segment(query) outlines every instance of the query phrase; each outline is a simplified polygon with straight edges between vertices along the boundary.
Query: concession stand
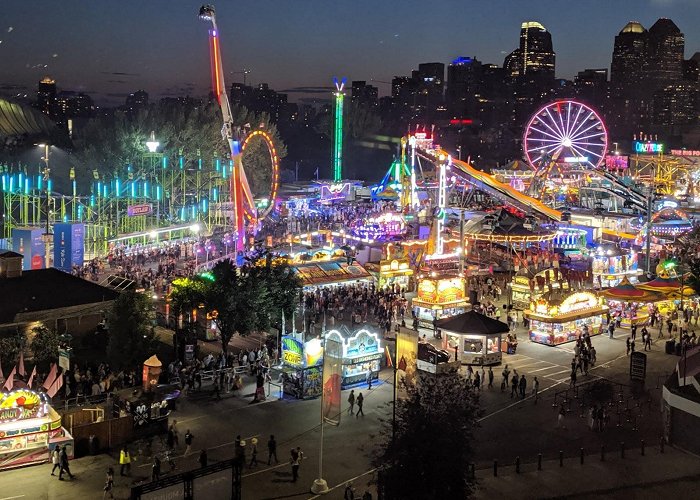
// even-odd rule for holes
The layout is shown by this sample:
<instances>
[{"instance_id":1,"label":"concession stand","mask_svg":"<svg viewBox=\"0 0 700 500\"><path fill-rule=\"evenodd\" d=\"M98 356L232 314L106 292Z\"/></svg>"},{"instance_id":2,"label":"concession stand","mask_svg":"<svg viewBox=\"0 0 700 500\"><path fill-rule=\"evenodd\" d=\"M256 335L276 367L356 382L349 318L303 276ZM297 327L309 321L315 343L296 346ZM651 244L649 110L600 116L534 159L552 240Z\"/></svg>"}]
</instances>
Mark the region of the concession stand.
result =
<instances>
[{"instance_id":1,"label":"concession stand","mask_svg":"<svg viewBox=\"0 0 700 500\"><path fill-rule=\"evenodd\" d=\"M431 275L418 278L417 296L412 299L412 307L422 326L432 329L434 320L456 315L464 312L468 303L465 297L465 277L447 274L435 276Z\"/></svg>"},{"instance_id":2,"label":"concession stand","mask_svg":"<svg viewBox=\"0 0 700 500\"><path fill-rule=\"evenodd\" d=\"M282 337L281 342L282 352L281 365L273 368L273 373L277 373L277 377L281 379L284 393L300 399L314 398L321 395L322 383L322 376L323 347L321 338L314 338L304 343L302 339L304 334L296 332Z\"/></svg>"},{"instance_id":3,"label":"concession stand","mask_svg":"<svg viewBox=\"0 0 700 500\"><path fill-rule=\"evenodd\" d=\"M73 455L73 438L61 424L61 417L49 404L46 394L26 389L19 389L6 393L0 393L0 470L21 466L49 461L50 457L49 451L57 445L67 445L67 452L71 459Z\"/></svg>"},{"instance_id":4,"label":"concession stand","mask_svg":"<svg viewBox=\"0 0 700 500\"><path fill-rule=\"evenodd\" d=\"M382 260L378 263L366 263L365 266L368 271L374 275L377 280L378 288L382 289L387 286L398 285L400 288L409 289L410 281L413 271L410 266L409 258L398 258Z\"/></svg>"},{"instance_id":5,"label":"concession stand","mask_svg":"<svg viewBox=\"0 0 700 500\"><path fill-rule=\"evenodd\" d=\"M628 328L634 325L638 325L646 323L649 319L649 304L657 303L665 299L664 294L650 290L631 284L627 278L624 278L619 285L600 292L600 295L606 298L612 316L620 319L620 325Z\"/></svg>"},{"instance_id":6,"label":"concession stand","mask_svg":"<svg viewBox=\"0 0 700 500\"><path fill-rule=\"evenodd\" d=\"M339 342L343 345L342 387L346 388L353 385L366 382L369 371L373 379L378 379L381 362L384 357L384 353L381 347L381 342L377 334L364 329L351 333L345 328L331 330L326 333L326 339L331 339Z\"/></svg>"},{"instance_id":7,"label":"concession stand","mask_svg":"<svg viewBox=\"0 0 700 500\"><path fill-rule=\"evenodd\" d=\"M521 269L513 278L510 285L511 295L511 302L514 308L520 310L524 310L528 308L532 300L537 298L547 291L560 289L565 291L569 291L569 285L567 281L562 279L557 279L562 276L559 269L551 268L539 272L530 279L527 269Z\"/></svg>"},{"instance_id":8,"label":"concession stand","mask_svg":"<svg viewBox=\"0 0 700 500\"><path fill-rule=\"evenodd\" d=\"M501 345L502 335L509 332L509 328L507 324L474 311L469 311L458 315L438 320L437 327L442 333L442 348L452 355L457 354L457 358L461 363L471 365L499 365L502 359Z\"/></svg>"},{"instance_id":9,"label":"concession stand","mask_svg":"<svg viewBox=\"0 0 700 500\"><path fill-rule=\"evenodd\" d=\"M608 313L608 308L603 299L590 292L578 292L566 295L549 292L532 301L529 309L523 312L525 316L529 321L529 335L531 341L547 345L556 345L577 340L584 330L584 326L588 326L588 332L591 336L600 333L603 317Z\"/></svg>"}]
</instances>

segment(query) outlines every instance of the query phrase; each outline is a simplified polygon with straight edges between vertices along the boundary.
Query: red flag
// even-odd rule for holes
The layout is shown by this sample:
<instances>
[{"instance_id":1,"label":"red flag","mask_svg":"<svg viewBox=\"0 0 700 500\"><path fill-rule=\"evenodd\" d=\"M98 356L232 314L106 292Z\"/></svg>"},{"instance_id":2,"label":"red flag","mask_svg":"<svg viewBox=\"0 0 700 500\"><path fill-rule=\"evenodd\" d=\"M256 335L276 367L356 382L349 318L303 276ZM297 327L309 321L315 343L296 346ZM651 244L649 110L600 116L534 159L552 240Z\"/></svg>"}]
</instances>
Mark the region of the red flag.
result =
<instances>
[{"instance_id":1,"label":"red flag","mask_svg":"<svg viewBox=\"0 0 700 500\"><path fill-rule=\"evenodd\" d=\"M57 375L57 367L55 363L52 363L51 366L50 371L45 380L43 386L44 390L48 390L50 388L54 381Z\"/></svg>"},{"instance_id":2,"label":"red flag","mask_svg":"<svg viewBox=\"0 0 700 500\"><path fill-rule=\"evenodd\" d=\"M4 380L4 373L2 369L1 363L1 359L0 362L0 380Z\"/></svg>"},{"instance_id":3,"label":"red flag","mask_svg":"<svg viewBox=\"0 0 700 500\"><path fill-rule=\"evenodd\" d=\"M16 371L16 367L14 367L8 376L8 377L3 387L5 389L8 391L12 391L14 384L14 378Z\"/></svg>"},{"instance_id":4,"label":"red flag","mask_svg":"<svg viewBox=\"0 0 700 500\"><path fill-rule=\"evenodd\" d=\"M404 371L406 371L407 367L407 362L404 356L402 356L401 359L398 364L398 369Z\"/></svg>"},{"instance_id":5,"label":"red flag","mask_svg":"<svg viewBox=\"0 0 700 500\"><path fill-rule=\"evenodd\" d=\"M28 380L27 385L27 386L30 390L32 386L33 379L36 375L36 364L33 368L32 372Z\"/></svg>"},{"instance_id":6,"label":"red flag","mask_svg":"<svg viewBox=\"0 0 700 500\"><path fill-rule=\"evenodd\" d=\"M57 376L51 386L47 391L48 396L52 398L54 397L56 393L60 390L63 385L63 374Z\"/></svg>"},{"instance_id":7,"label":"red flag","mask_svg":"<svg viewBox=\"0 0 700 500\"><path fill-rule=\"evenodd\" d=\"M18 372L22 377L26 376L25 366L24 365L23 352L20 352L18 367Z\"/></svg>"}]
</instances>

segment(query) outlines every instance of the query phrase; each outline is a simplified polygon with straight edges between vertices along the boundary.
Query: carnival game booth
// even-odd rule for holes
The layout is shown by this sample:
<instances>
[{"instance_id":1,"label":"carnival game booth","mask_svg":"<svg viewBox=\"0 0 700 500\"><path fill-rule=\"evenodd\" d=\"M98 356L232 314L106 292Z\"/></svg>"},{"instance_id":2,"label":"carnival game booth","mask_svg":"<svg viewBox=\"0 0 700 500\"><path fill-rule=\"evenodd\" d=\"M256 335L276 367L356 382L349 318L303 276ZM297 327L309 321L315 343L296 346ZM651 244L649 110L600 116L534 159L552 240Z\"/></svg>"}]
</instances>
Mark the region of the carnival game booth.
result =
<instances>
[{"instance_id":1,"label":"carnival game booth","mask_svg":"<svg viewBox=\"0 0 700 500\"><path fill-rule=\"evenodd\" d=\"M656 302L655 305L662 314L667 316L680 305L680 299L688 300L696 295L694 290L690 287L681 284L680 278L673 273L670 273L660 265L657 268L657 277L650 281L637 285L637 288L646 291L662 294L663 298Z\"/></svg>"},{"instance_id":2,"label":"carnival game booth","mask_svg":"<svg viewBox=\"0 0 700 500\"><path fill-rule=\"evenodd\" d=\"M281 365L273 368L272 373L276 378L281 379L284 393L299 399L308 399L320 396L322 391L322 375L323 347L321 338L315 338L303 343L303 333L295 332L282 337L281 342L282 352Z\"/></svg>"},{"instance_id":3,"label":"carnival game booth","mask_svg":"<svg viewBox=\"0 0 700 500\"><path fill-rule=\"evenodd\" d=\"M590 336L601 333L602 318L608 313L608 306L604 304L604 299L590 292L577 292L566 295L549 292L532 302L530 308L523 313L530 323L529 335L531 341L547 345L557 345L577 340L583 333L586 325Z\"/></svg>"},{"instance_id":4,"label":"carnival game booth","mask_svg":"<svg viewBox=\"0 0 700 500\"><path fill-rule=\"evenodd\" d=\"M362 328L352 334L346 327L332 330L326 333L325 338L335 340L341 343L343 347L342 388L346 388L367 381L367 377L370 372L372 379L378 379L381 363L384 358L384 354L378 334Z\"/></svg>"},{"instance_id":5,"label":"carnival game booth","mask_svg":"<svg viewBox=\"0 0 700 500\"><path fill-rule=\"evenodd\" d=\"M468 302L465 296L465 277L449 274L424 276L418 279L417 296L412 299L412 307L421 325L426 328L432 329L434 320L448 317L465 312Z\"/></svg>"},{"instance_id":6,"label":"carnival game booth","mask_svg":"<svg viewBox=\"0 0 700 500\"><path fill-rule=\"evenodd\" d=\"M662 293L656 292L638 287L630 283L628 279L624 278L620 284L614 287L600 292L600 295L606 299L610 310L611 315L620 316L620 326L628 328L634 325L640 325L646 323L649 319L650 305L666 299Z\"/></svg>"},{"instance_id":7,"label":"carnival game booth","mask_svg":"<svg viewBox=\"0 0 700 500\"><path fill-rule=\"evenodd\" d=\"M616 286L626 277L631 283L635 283L639 277L643 272L638 266L638 254L632 249L623 249L617 246L611 245L600 245L590 255L592 259L592 270L594 286L601 288L607 288Z\"/></svg>"},{"instance_id":8,"label":"carnival game booth","mask_svg":"<svg viewBox=\"0 0 700 500\"><path fill-rule=\"evenodd\" d=\"M511 298L511 302L514 308L520 310L524 310L528 308L532 300L536 299L544 293L548 291L556 290L569 291L569 285L568 281L561 279L562 275L558 268L552 268L538 272L530 279L528 269L521 269L513 278L510 284Z\"/></svg>"},{"instance_id":9,"label":"carnival game booth","mask_svg":"<svg viewBox=\"0 0 700 500\"><path fill-rule=\"evenodd\" d=\"M292 265L293 271L298 275L302 282L302 286L306 289L317 286L325 286L351 282L360 283L368 283L373 281L373 277L363 266L356 262L349 264L347 258L324 261L315 261Z\"/></svg>"},{"instance_id":10,"label":"carnival game booth","mask_svg":"<svg viewBox=\"0 0 700 500\"><path fill-rule=\"evenodd\" d=\"M45 394L26 389L19 389L6 393L0 393L0 470L50 461L50 451L57 445L66 445L69 458L73 458L73 438L61 424L61 416L51 407Z\"/></svg>"},{"instance_id":11,"label":"carnival game booth","mask_svg":"<svg viewBox=\"0 0 700 500\"><path fill-rule=\"evenodd\" d=\"M502 357L501 347L502 335L510 332L507 324L474 311L470 311L437 321L437 327L442 333L442 348L451 353L457 351L458 357L462 364L485 366L486 365L497 365L501 363Z\"/></svg>"}]
</instances>

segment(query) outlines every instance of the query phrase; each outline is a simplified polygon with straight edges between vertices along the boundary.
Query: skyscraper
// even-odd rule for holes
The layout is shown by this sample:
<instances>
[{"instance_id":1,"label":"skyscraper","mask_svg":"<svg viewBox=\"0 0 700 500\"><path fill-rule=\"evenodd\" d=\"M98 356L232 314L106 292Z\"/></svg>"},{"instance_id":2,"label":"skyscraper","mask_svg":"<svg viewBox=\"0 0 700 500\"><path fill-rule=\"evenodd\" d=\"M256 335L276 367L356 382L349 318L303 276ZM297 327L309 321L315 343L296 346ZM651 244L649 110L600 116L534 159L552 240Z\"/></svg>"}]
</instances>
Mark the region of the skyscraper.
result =
<instances>
[{"instance_id":1,"label":"skyscraper","mask_svg":"<svg viewBox=\"0 0 700 500\"><path fill-rule=\"evenodd\" d=\"M149 101L149 96L147 92L143 90L139 90L135 92L130 94L126 98L125 103L125 107L128 114L132 116L140 110L148 107Z\"/></svg>"},{"instance_id":2,"label":"skyscraper","mask_svg":"<svg viewBox=\"0 0 700 500\"><path fill-rule=\"evenodd\" d=\"M55 80L47 76L39 82L38 86L36 106L40 111L52 117L55 117L57 112L57 88Z\"/></svg>"},{"instance_id":3,"label":"skyscraper","mask_svg":"<svg viewBox=\"0 0 700 500\"><path fill-rule=\"evenodd\" d=\"M352 81L351 88L351 101L353 105L357 105L371 107L378 107L378 91L377 87L367 84L366 81Z\"/></svg>"},{"instance_id":4,"label":"skyscraper","mask_svg":"<svg viewBox=\"0 0 700 500\"><path fill-rule=\"evenodd\" d=\"M639 22L629 22L615 37L611 68L611 88L615 98L642 98L646 91L641 82L645 79L648 60L648 32Z\"/></svg>"},{"instance_id":5,"label":"skyscraper","mask_svg":"<svg viewBox=\"0 0 700 500\"><path fill-rule=\"evenodd\" d=\"M476 97L482 85L482 63L475 58L465 57L459 57L452 61L447 70L447 83L446 102L448 111L451 118L462 118L466 117L474 112Z\"/></svg>"},{"instance_id":6,"label":"skyscraper","mask_svg":"<svg viewBox=\"0 0 700 500\"><path fill-rule=\"evenodd\" d=\"M666 86L679 84L683 76L684 44L684 36L674 22L666 18L660 18L648 31L648 67L650 84L653 91L665 88Z\"/></svg>"},{"instance_id":7,"label":"skyscraper","mask_svg":"<svg viewBox=\"0 0 700 500\"><path fill-rule=\"evenodd\" d=\"M536 73L554 78L555 70L555 54L553 47L551 35L541 23L534 21L525 21L521 26L519 47L512 52L505 58L504 66L512 77L523 76Z\"/></svg>"},{"instance_id":8,"label":"skyscraper","mask_svg":"<svg viewBox=\"0 0 700 500\"><path fill-rule=\"evenodd\" d=\"M427 113L428 117L432 117L439 107L443 104L444 92L445 64L438 62L432 62L430 63L423 63L419 64L418 72L414 72L414 77L417 77L419 86L419 94L418 105L424 108Z\"/></svg>"}]
</instances>

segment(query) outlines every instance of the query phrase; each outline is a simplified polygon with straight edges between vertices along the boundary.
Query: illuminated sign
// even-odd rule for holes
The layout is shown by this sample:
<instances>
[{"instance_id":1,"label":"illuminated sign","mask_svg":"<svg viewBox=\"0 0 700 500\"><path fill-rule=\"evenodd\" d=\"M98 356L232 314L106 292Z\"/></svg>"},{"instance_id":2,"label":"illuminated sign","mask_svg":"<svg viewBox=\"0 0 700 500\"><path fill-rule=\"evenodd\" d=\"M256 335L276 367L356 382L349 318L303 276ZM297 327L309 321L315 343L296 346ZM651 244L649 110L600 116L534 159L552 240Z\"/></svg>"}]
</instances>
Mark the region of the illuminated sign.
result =
<instances>
[{"instance_id":1,"label":"illuminated sign","mask_svg":"<svg viewBox=\"0 0 700 500\"><path fill-rule=\"evenodd\" d=\"M596 296L587 292L578 292L580 293L575 293L566 298L562 303L559 309L563 313L584 309L596 307L598 304L598 300Z\"/></svg>"},{"instance_id":2,"label":"illuminated sign","mask_svg":"<svg viewBox=\"0 0 700 500\"><path fill-rule=\"evenodd\" d=\"M678 149L675 149L671 150L671 155L678 156L684 156L695 157L700 156L700 150L694 150Z\"/></svg>"},{"instance_id":3,"label":"illuminated sign","mask_svg":"<svg viewBox=\"0 0 700 500\"><path fill-rule=\"evenodd\" d=\"M605 165L607 169L612 170L618 170L627 169L629 164L627 156L615 155L608 155L605 159Z\"/></svg>"},{"instance_id":4,"label":"illuminated sign","mask_svg":"<svg viewBox=\"0 0 700 500\"><path fill-rule=\"evenodd\" d=\"M282 361L293 366L303 366L303 345L300 341L288 336L284 336L282 339Z\"/></svg>"},{"instance_id":5,"label":"illuminated sign","mask_svg":"<svg viewBox=\"0 0 700 500\"><path fill-rule=\"evenodd\" d=\"M26 389L19 389L6 394L0 394L0 423L15 422L13 421L43 417L48 411L48 406L45 394L36 392Z\"/></svg>"},{"instance_id":6,"label":"illuminated sign","mask_svg":"<svg viewBox=\"0 0 700 500\"><path fill-rule=\"evenodd\" d=\"M564 160L565 163L586 163L589 161L587 156L580 156L578 157L565 157Z\"/></svg>"},{"instance_id":7,"label":"illuminated sign","mask_svg":"<svg viewBox=\"0 0 700 500\"><path fill-rule=\"evenodd\" d=\"M153 211L153 205L149 203L147 204L131 205L127 207L127 215L129 216L150 215Z\"/></svg>"},{"instance_id":8,"label":"illuminated sign","mask_svg":"<svg viewBox=\"0 0 700 500\"><path fill-rule=\"evenodd\" d=\"M664 149L664 144L660 143L634 141L634 148L635 152L642 154L646 154L663 153Z\"/></svg>"}]
</instances>

